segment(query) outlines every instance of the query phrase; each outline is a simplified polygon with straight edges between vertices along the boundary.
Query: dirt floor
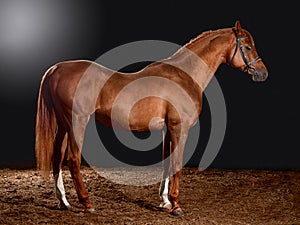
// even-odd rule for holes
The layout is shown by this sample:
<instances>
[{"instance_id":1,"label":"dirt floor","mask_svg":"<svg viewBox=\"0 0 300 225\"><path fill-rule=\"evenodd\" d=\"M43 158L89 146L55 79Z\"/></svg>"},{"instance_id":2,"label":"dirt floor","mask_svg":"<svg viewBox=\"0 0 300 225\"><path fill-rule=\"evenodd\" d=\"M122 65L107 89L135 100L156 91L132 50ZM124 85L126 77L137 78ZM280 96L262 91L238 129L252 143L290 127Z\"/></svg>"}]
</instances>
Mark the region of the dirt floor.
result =
<instances>
[{"instance_id":1,"label":"dirt floor","mask_svg":"<svg viewBox=\"0 0 300 225\"><path fill-rule=\"evenodd\" d=\"M91 200L97 210L95 214L88 214L83 212L83 208L78 202L76 193L68 170L63 171L67 197L73 209L67 211L58 210L52 180L48 183L34 170L15 170L5 169L0 172L0 224L87 224L168 224L239 225L243 224L260 225L285 225L300 224L300 171L266 171L244 170L218 170L212 169L200 171L196 168L184 168L181 182L180 199L184 214L178 217L172 215L159 209L160 200L158 196L159 183L143 186L138 186L119 184L102 177L94 170L83 166L82 172Z\"/></svg>"}]
</instances>

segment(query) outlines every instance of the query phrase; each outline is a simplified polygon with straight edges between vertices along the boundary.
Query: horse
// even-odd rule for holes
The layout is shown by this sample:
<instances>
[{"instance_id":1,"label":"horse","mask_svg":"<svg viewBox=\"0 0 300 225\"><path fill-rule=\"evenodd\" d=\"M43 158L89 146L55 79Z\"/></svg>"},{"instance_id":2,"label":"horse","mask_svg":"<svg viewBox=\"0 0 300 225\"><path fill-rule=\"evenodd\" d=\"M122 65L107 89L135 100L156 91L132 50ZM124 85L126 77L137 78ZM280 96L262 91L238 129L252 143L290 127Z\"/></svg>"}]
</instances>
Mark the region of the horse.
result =
<instances>
[{"instance_id":1,"label":"horse","mask_svg":"<svg viewBox=\"0 0 300 225\"><path fill-rule=\"evenodd\" d=\"M159 130L166 129L162 147L163 159L170 159L164 161L163 167L164 171L159 190L161 202L160 207L174 215L179 215L183 213L179 200L179 185L181 171L183 167L183 154L189 130L197 121L201 112L203 92L216 71L221 64L227 64L250 75L253 81L265 81L268 76L268 70L259 56L255 47L253 38L249 31L243 28L240 22L236 21L233 27L205 31L190 41L169 57L157 62L153 62L136 72L122 72L112 70L95 62L87 60L73 60L59 62L49 68L42 77L38 95L35 134L35 153L37 170L43 171L44 175L49 178L51 170L54 178L56 195L61 209L70 209L70 205L66 197L62 176L62 166L64 159L70 171L79 201L84 207L84 211L92 213L96 211L89 199L80 171L81 155L85 129L92 114L96 115L95 120L110 127L115 123L125 128L129 131L142 131ZM136 88L127 88L126 92L122 94L122 101L116 101L121 90L133 82L140 81ZM134 96L139 95L139 91L154 92L158 95L145 97L137 102ZM97 78L96 83L87 78L84 82L80 82L85 74ZM179 89L184 91L191 101L186 100ZM127 103L130 103L136 101L133 108L128 109ZM76 90L80 83L82 91L78 94ZM176 107L171 103L176 100Z\"/></svg>"}]
</instances>

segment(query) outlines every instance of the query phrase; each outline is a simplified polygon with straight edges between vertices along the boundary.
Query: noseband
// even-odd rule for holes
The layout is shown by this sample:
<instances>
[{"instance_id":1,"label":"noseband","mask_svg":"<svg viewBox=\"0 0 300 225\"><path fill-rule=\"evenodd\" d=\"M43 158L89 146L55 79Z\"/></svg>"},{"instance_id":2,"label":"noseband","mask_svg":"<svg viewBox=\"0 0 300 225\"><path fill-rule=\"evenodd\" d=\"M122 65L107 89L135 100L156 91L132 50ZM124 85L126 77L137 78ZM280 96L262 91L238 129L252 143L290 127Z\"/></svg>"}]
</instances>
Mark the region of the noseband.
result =
<instances>
[{"instance_id":1,"label":"noseband","mask_svg":"<svg viewBox=\"0 0 300 225\"><path fill-rule=\"evenodd\" d=\"M242 45L241 46L241 41L249 37L245 36L239 37L237 33L234 31L236 38L236 45L234 53L230 61L230 65L232 65L233 60L236 54L238 49L239 49L243 60L245 64L245 66L243 70L243 72L250 70L254 71L255 73L256 69L256 68L251 65L262 59L259 56L254 59L253 60L249 62L247 59L245 52Z\"/></svg>"}]
</instances>

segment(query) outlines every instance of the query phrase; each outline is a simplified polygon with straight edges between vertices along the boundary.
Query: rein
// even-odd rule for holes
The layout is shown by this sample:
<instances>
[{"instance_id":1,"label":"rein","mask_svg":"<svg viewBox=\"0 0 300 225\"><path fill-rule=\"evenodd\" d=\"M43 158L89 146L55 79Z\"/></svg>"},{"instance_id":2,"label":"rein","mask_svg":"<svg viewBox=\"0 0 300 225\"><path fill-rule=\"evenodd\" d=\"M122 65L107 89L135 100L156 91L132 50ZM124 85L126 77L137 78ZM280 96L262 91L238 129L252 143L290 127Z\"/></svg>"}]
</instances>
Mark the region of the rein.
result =
<instances>
[{"instance_id":1,"label":"rein","mask_svg":"<svg viewBox=\"0 0 300 225\"><path fill-rule=\"evenodd\" d=\"M231 59L229 64L232 65L232 62L236 54L238 49L239 49L243 60L245 64L243 71L244 72L249 70L256 71L256 68L251 65L260 60L262 60L259 56L254 59L251 61L250 62L248 61L242 45L241 45L240 41L248 38L247 36L243 36L239 37L237 33L233 30L236 38L236 45L234 53Z\"/></svg>"}]
</instances>

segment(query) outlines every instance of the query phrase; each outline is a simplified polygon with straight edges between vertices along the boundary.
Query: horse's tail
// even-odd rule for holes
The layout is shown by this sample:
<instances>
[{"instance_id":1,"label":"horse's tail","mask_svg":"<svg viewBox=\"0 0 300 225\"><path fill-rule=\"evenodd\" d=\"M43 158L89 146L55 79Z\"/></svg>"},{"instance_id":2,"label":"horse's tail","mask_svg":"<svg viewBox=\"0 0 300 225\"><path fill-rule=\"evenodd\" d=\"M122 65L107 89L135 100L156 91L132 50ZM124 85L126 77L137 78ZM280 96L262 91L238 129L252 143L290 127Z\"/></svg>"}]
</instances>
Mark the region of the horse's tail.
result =
<instances>
[{"instance_id":1,"label":"horse's tail","mask_svg":"<svg viewBox=\"0 0 300 225\"><path fill-rule=\"evenodd\" d=\"M55 135L57 124L55 112L49 88L49 78L52 73L56 70L57 66L53 66L45 73L41 81L38 97L37 108L36 120L35 135L35 147L36 165L38 170L42 171L42 174L47 178L49 178L53 153L53 147Z\"/></svg>"}]
</instances>

